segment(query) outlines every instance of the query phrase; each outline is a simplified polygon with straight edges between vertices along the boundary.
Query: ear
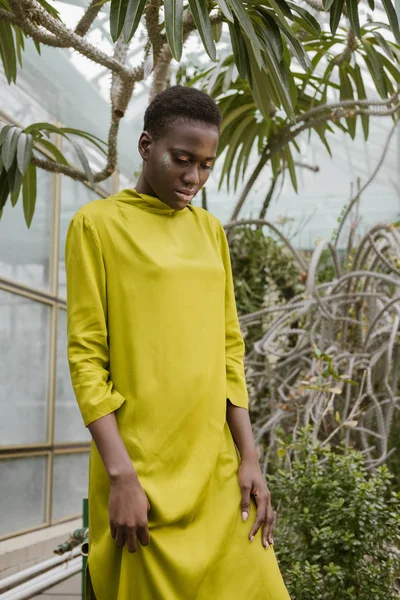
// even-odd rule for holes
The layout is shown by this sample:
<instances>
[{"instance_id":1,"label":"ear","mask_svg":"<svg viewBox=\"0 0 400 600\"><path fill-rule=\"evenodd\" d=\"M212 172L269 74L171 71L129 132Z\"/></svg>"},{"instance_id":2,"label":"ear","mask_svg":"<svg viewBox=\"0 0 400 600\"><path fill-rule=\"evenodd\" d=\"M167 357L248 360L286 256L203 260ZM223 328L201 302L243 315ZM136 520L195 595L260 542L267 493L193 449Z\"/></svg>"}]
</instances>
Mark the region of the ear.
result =
<instances>
[{"instance_id":1,"label":"ear","mask_svg":"<svg viewBox=\"0 0 400 600\"><path fill-rule=\"evenodd\" d=\"M146 131L143 131L140 136L138 144L138 150L143 160L146 161L148 160L151 145L153 142L151 134Z\"/></svg>"}]
</instances>

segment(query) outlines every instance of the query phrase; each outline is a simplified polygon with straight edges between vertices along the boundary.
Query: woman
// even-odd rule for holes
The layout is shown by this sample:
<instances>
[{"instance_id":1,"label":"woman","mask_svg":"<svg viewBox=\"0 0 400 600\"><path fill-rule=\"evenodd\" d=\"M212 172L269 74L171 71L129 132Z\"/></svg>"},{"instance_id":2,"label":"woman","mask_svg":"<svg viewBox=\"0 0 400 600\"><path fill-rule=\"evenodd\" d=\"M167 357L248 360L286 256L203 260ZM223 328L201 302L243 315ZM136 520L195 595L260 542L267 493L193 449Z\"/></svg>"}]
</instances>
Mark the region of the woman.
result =
<instances>
[{"instance_id":1,"label":"woman","mask_svg":"<svg viewBox=\"0 0 400 600\"><path fill-rule=\"evenodd\" d=\"M238 323L227 240L220 222L207 211L188 204L206 182L216 155L221 117L215 102L201 91L175 86L158 95L147 109L138 147L144 166L135 190L127 189L112 197L91 202L77 212L69 227L66 245L68 328L68 353L72 380L80 410L93 438L90 465L89 504L90 543L89 566L91 585L90 596L102 600L288 600L272 545L272 511L268 489L261 473L251 429L243 365L244 344Z\"/></svg>"}]
</instances>

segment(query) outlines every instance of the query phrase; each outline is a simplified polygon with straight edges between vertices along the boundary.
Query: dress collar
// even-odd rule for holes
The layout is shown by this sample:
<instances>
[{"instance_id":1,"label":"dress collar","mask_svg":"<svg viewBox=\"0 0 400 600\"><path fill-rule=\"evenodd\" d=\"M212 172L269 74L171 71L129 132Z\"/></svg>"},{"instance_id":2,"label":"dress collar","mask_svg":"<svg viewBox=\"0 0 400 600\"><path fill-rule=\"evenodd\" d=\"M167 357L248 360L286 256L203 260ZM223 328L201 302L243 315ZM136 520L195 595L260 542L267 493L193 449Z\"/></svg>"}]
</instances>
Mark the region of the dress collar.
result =
<instances>
[{"instance_id":1,"label":"dress collar","mask_svg":"<svg viewBox=\"0 0 400 600\"><path fill-rule=\"evenodd\" d=\"M126 189L121 191L118 195L119 200L133 204L133 205L148 211L161 214L170 215L175 213L184 212L185 208L181 211L174 209L169 206L157 197L145 194L140 194L134 189Z\"/></svg>"}]
</instances>

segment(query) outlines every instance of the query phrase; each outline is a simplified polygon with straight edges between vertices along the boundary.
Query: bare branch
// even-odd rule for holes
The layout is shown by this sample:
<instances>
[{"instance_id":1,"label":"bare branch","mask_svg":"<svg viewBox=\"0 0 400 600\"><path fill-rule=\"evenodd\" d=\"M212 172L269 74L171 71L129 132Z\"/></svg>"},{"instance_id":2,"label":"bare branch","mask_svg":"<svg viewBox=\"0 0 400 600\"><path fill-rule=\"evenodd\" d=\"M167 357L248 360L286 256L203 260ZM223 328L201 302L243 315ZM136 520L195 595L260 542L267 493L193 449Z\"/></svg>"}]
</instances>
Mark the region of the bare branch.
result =
<instances>
[{"instance_id":1,"label":"bare branch","mask_svg":"<svg viewBox=\"0 0 400 600\"><path fill-rule=\"evenodd\" d=\"M89 6L84 14L78 23L75 29L75 34L82 37L86 35L93 23L101 9L103 4L98 0L92 0Z\"/></svg>"},{"instance_id":2,"label":"bare branch","mask_svg":"<svg viewBox=\"0 0 400 600\"><path fill-rule=\"evenodd\" d=\"M382 152L378 162L374 170L371 175L366 182L357 193L350 201L347 207L339 225L336 236L335 241L335 246L337 246L343 226L354 205L359 199L360 196L367 188L372 182L378 173L383 163L390 145L391 140L397 127L397 121L396 121L390 131L386 141Z\"/></svg>"},{"instance_id":3,"label":"bare branch","mask_svg":"<svg viewBox=\"0 0 400 600\"><path fill-rule=\"evenodd\" d=\"M122 78L130 79L133 75L132 71L126 68L113 58L104 53L72 31L41 7L36 0L10 0L13 9L17 9L17 5L24 11L30 27L34 27L29 34L34 40L47 44L41 35L34 26L33 22L43 27L57 38L61 47L69 47L73 48L94 62L103 66L109 69L113 72L119 73Z\"/></svg>"},{"instance_id":4,"label":"bare branch","mask_svg":"<svg viewBox=\"0 0 400 600\"><path fill-rule=\"evenodd\" d=\"M353 30L349 29L347 36L346 46L342 52L333 60L334 64L339 65L343 64L343 63L348 61L351 57L353 53L357 48L357 39L355 34Z\"/></svg>"},{"instance_id":5,"label":"bare branch","mask_svg":"<svg viewBox=\"0 0 400 600\"><path fill-rule=\"evenodd\" d=\"M309 6L315 10L322 12L326 11L325 10L324 8L321 0L304 0Z\"/></svg>"}]
</instances>

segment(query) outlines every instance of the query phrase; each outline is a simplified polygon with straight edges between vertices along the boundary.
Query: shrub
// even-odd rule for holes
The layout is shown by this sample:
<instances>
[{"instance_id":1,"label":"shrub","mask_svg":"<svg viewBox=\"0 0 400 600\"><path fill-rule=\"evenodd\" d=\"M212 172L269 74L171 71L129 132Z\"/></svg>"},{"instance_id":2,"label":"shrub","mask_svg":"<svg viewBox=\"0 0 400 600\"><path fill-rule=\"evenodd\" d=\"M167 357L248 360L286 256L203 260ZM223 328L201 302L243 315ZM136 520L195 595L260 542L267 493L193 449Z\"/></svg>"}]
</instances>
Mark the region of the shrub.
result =
<instances>
[{"instance_id":1,"label":"shrub","mask_svg":"<svg viewBox=\"0 0 400 600\"><path fill-rule=\"evenodd\" d=\"M268 478L274 504L277 504L279 517L274 535L276 551L292 600L399 600L394 588L394 577L399 558L398 547L400 539L400 494L392 491L391 484L392 476L385 464L368 473L364 465L362 454L342 444L334 448L314 446L311 437L311 428L304 428L291 448L294 457L289 470L278 469L276 473ZM281 448L278 454L283 455L285 449Z\"/></svg>"}]
</instances>

